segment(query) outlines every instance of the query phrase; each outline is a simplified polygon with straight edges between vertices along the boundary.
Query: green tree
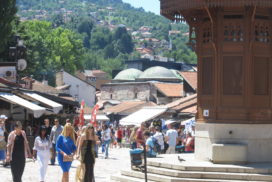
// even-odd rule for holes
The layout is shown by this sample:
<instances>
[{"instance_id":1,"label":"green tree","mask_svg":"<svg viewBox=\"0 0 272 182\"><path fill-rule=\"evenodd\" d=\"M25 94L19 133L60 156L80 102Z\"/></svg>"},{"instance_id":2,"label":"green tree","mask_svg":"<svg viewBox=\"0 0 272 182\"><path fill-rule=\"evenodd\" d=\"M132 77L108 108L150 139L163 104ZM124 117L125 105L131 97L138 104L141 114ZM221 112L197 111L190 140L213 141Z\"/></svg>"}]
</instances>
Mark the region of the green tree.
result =
<instances>
[{"instance_id":1,"label":"green tree","mask_svg":"<svg viewBox=\"0 0 272 182\"><path fill-rule=\"evenodd\" d=\"M6 1L1 1L0 6L0 45L0 53L2 53L6 48L12 34L12 23L15 19L15 16L17 11L16 4L16 0L4 0Z\"/></svg>"},{"instance_id":2,"label":"green tree","mask_svg":"<svg viewBox=\"0 0 272 182\"><path fill-rule=\"evenodd\" d=\"M49 80L51 84L54 84L54 73L58 71L62 68L71 73L73 73L79 69L83 69L83 65L82 61L85 49L84 51L81 37L70 30L62 28L63 27L54 28L50 22L40 21L27 21L21 23L18 28L18 32L25 41L27 48L27 53L28 69L24 73L28 75L33 75L35 79L41 80L45 74Z\"/></svg>"}]
</instances>

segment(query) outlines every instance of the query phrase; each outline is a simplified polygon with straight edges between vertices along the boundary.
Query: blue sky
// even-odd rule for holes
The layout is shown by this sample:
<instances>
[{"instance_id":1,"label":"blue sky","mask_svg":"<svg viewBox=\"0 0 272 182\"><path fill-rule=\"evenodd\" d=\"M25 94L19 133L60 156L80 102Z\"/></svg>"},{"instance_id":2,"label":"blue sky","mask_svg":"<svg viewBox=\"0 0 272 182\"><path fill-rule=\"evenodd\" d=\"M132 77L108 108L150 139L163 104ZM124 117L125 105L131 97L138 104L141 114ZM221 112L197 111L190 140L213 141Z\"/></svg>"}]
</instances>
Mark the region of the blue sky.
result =
<instances>
[{"instance_id":1,"label":"blue sky","mask_svg":"<svg viewBox=\"0 0 272 182\"><path fill-rule=\"evenodd\" d=\"M146 11L150 11L155 13L159 15L160 13L160 1L158 0L123 0L123 2L128 3L129 3L134 7L143 7Z\"/></svg>"}]
</instances>

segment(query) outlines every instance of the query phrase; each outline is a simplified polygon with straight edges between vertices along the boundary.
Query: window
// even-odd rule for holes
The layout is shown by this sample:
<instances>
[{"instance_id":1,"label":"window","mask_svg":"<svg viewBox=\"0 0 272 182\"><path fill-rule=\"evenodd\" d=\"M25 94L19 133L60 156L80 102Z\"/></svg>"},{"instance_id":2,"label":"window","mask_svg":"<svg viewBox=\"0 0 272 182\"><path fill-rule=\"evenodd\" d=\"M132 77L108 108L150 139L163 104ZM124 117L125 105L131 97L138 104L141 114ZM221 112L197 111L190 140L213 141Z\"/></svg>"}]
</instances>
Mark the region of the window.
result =
<instances>
[{"instance_id":1,"label":"window","mask_svg":"<svg viewBox=\"0 0 272 182\"><path fill-rule=\"evenodd\" d=\"M244 31L242 27L242 25L233 23L228 23L224 25L224 41L229 42L243 42L244 40Z\"/></svg>"},{"instance_id":2,"label":"window","mask_svg":"<svg viewBox=\"0 0 272 182\"><path fill-rule=\"evenodd\" d=\"M255 28L254 32L255 40L256 42L269 43L270 41L270 31L269 24L265 21L257 21L257 23L255 23Z\"/></svg>"}]
</instances>

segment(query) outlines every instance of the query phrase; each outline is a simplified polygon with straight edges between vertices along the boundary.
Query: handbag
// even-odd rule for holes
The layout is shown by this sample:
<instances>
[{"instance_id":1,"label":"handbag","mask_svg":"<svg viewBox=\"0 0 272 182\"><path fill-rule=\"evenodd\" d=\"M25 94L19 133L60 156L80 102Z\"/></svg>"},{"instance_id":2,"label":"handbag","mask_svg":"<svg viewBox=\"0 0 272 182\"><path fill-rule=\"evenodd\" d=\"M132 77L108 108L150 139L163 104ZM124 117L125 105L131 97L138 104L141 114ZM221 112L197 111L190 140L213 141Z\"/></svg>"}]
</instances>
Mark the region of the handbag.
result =
<instances>
[{"instance_id":1,"label":"handbag","mask_svg":"<svg viewBox=\"0 0 272 182\"><path fill-rule=\"evenodd\" d=\"M1 142L0 140L0 150L6 150L6 145L8 144L4 141L6 140L2 140Z\"/></svg>"},{"instance_id":2,"label":"handbag","mask_svg":"<svg viewBox=\"0 0 272 182\"><path fill-rule=\"evenodd\" d=\"M63 158L63 162L72 162L74 160L73 155L64 155ZM65 143L64 143L67 148L68 148L67 144Z\"/></svg>"},{"instance_id":3,"label":"handbag","mask_svg":"<svg viewBox=\"0 0 272 182\"><path fill-rule=\"evenodd\" d=\"M64 156L63 157L63 162L71 162L75 159L73 159L73 155L66 155Z\"/></svg>"}]
</instances>

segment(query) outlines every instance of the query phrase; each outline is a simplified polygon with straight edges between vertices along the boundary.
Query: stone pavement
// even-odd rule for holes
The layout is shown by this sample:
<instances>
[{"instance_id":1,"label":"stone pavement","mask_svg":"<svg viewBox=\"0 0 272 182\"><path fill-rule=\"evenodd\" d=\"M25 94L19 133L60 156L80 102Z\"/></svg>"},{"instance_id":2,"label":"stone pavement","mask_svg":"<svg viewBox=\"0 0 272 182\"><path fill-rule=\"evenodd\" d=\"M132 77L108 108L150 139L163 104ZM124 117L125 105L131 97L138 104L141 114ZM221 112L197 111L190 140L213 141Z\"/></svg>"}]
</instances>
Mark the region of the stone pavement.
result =
<instances>
[{"instance_id":1,"label":"stone pavement","mask_svg":"<svg viewBox=\"0 0 272 182\"><path fill-rule=\"evenodd\" d=\"M104 160L101 151L100 147L100 153L95 165L95 178L96 182L110 182L110 176L117 173L122 169L130 169L130 162L129 149L125 148L119 149L110 149L109 154L109 158ZM23 182L39 182L39 170L38 161L34 162L31 160L27 160L27 161L23 177ZM57 165L53 166L49 165L47 172L46 182L60 182L62 174L61 168ZM12 182L12 180L10 168L5 168L0 165L0 182ZM74 161L70 170L70 182L74 182L76 167L79 163L78 161Z\"/></svg>"}]
</instances>

